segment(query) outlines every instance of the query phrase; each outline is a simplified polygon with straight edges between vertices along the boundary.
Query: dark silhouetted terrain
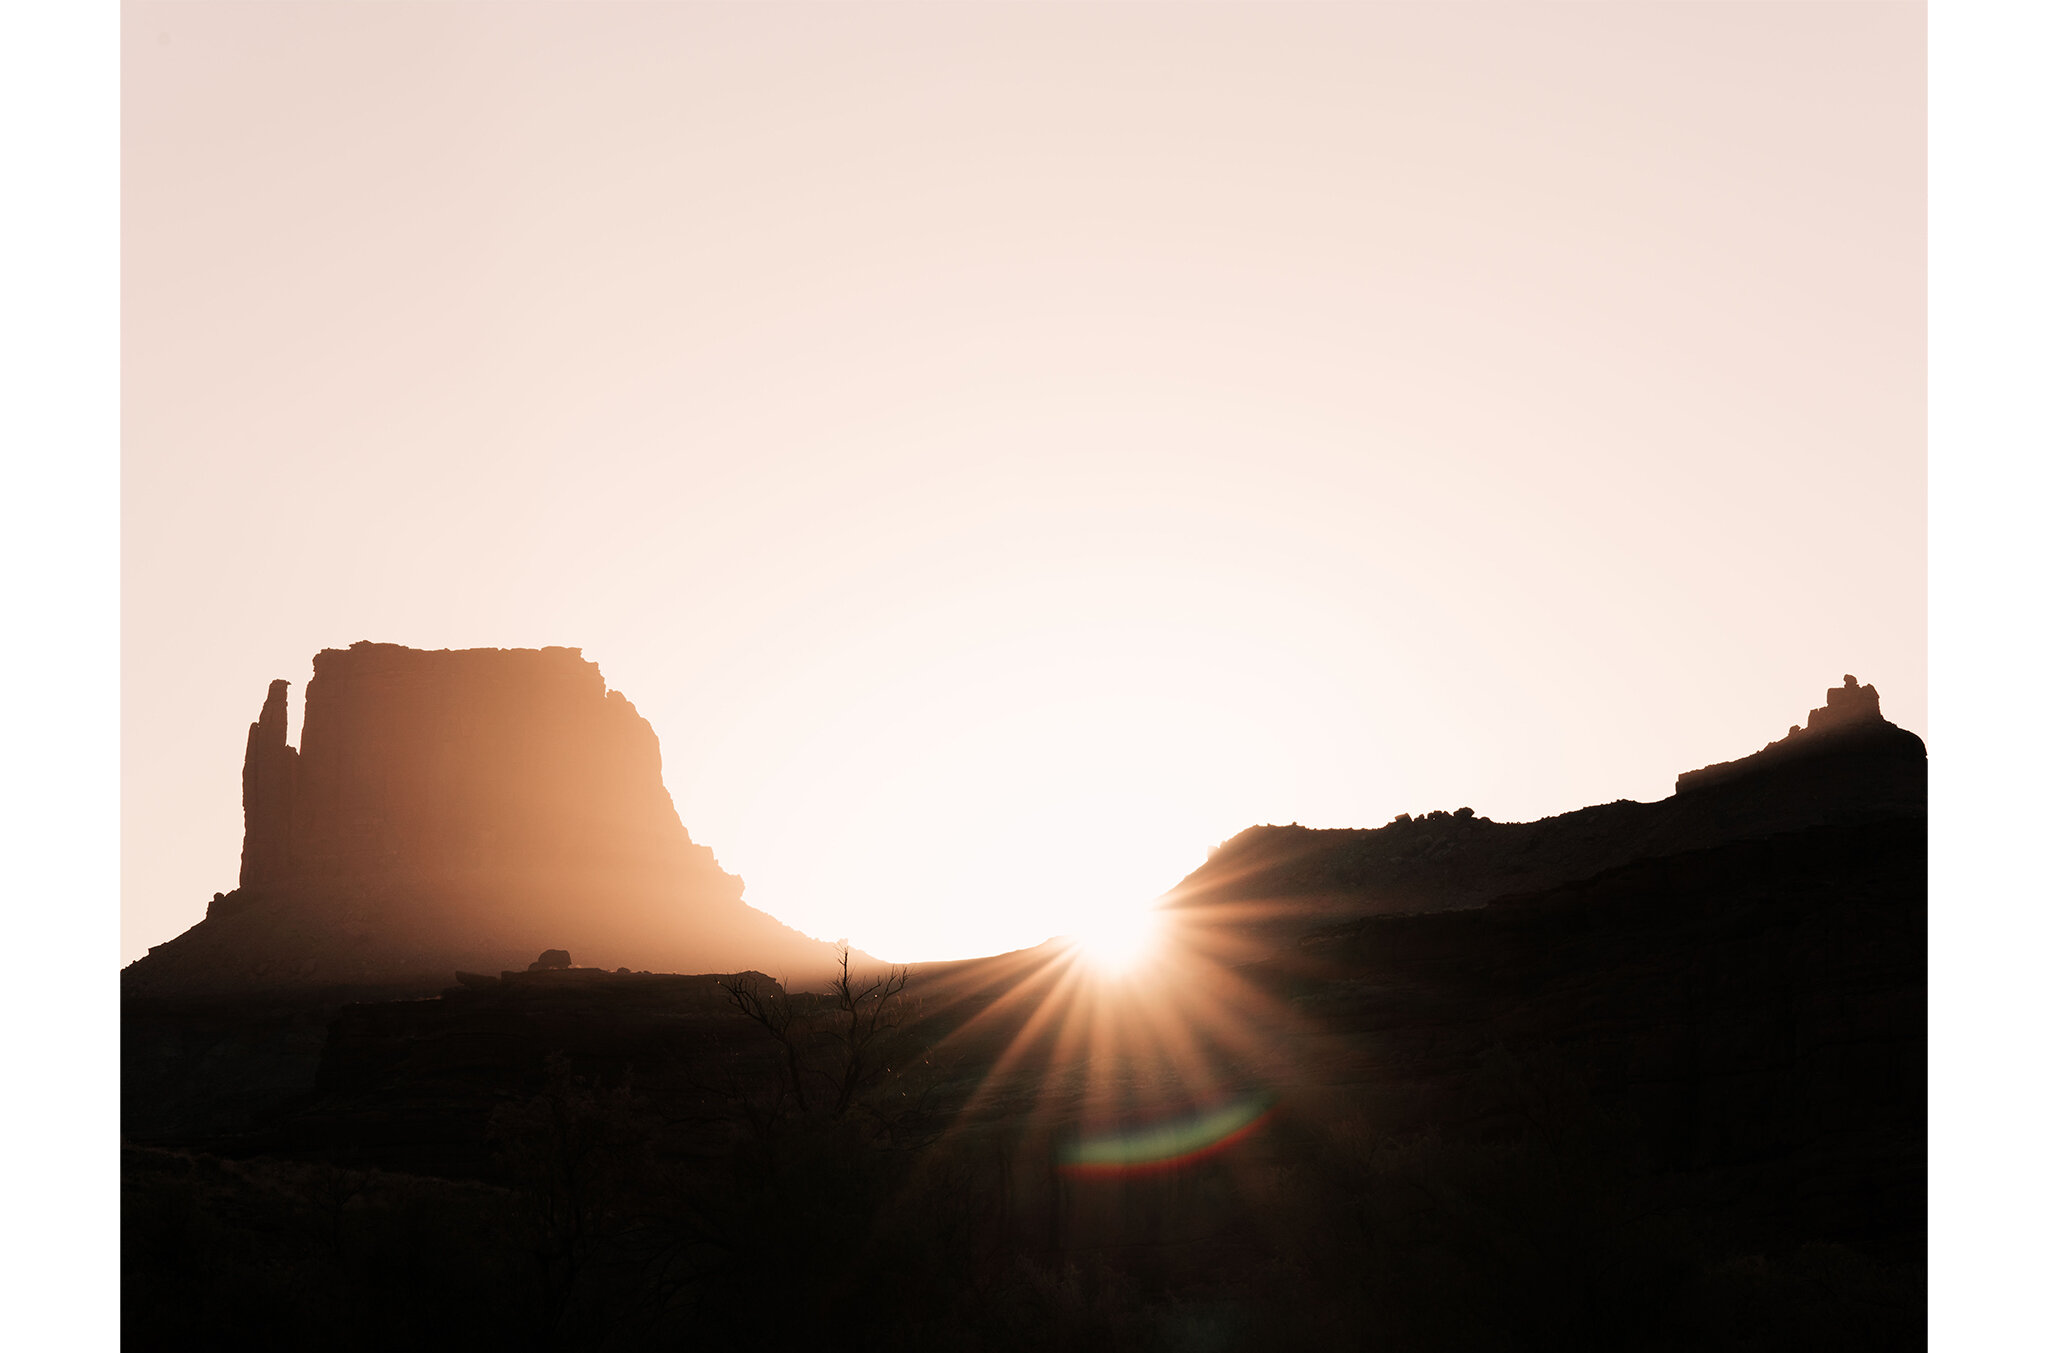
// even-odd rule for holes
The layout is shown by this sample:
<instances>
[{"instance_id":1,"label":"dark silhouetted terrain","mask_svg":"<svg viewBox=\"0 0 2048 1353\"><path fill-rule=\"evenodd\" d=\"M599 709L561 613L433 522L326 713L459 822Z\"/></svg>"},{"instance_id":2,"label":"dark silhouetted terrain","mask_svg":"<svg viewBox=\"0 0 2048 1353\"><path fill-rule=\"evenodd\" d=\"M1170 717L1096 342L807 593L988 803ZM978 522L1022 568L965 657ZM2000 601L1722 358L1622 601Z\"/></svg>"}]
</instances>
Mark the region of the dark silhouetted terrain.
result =
<instances>
[{"instance_id":1,"label":"dark silhouetted terrain","mask_svg":"<svg viewBox=\"0 0 2048 1353\"><path fill-rule=\"evenodd\" d=\"M133 1346L655 1348L704 1342L890 1349L1899 1349L1925 1346L1926 761L1919 739L1881 720L1873 692L1654 804L1615 803L1524 825L1442 813L1360 832L1258 827L1232 839L1175 891L1155 966L1121 983L1090 977L1065 944L912 970L901 990L859 956L839 989L786 991L753 962L697 976L556 967L442 975L433 999L311 1005L270 992L134 1005L124 1108L124 1316Z\"/></svg>"},{"instance_id":2,"label":"dark silhouetted terrain","mask_svg":"<svg viewBox=\"0 0 2048 1353\"><path fill-rule=\"evenodd\" d=\"M1835 719L1826 707L1812 712L1813 729L1798 730L1750 757L1682 774L1673 797L1648 804L1622 800L1527 823L1497 823L1464 809L1405 816L1380 828L1319 830L1296 826L1251 827L1222 845L1172 892L1168 902L1241 960L1260 958L1318 925L1366 914L1458 909L1583 878L1638 860L1818 826L1880 821L1926 811L1926 749L1918 737L1881 718L1876 692L1850 676L1829 697L1838 702L1846 689L1862 692L1851 714Z\"/></svg>"}]
</instances>

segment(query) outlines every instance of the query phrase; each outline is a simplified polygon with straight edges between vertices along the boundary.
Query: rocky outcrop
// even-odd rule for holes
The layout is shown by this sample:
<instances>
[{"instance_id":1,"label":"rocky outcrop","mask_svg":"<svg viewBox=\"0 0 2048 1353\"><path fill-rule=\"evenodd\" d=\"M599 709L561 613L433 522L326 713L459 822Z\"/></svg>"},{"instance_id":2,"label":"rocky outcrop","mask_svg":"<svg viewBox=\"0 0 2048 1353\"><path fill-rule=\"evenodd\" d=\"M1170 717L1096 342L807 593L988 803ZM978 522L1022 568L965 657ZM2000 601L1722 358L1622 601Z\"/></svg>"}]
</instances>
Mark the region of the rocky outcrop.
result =
<instances>
[{"instance_id":1,"label":"rocky outcrop","mask_svg":"<svg viewBox=\"0 0 2048 1353\"><path fill-rule=\"evenodd\" d=\"M441 990L454 972L524 968L535 953L564 946L607 967L689 972L763 966L800 980L830 971L837 953L743 903L743 880L722 870L710 850L690 839L663 784L659 743L651 726L577 649L428 651L366 641L315 656L299 749L286 742L288 682L274 681L247 739L243 777L245 832L239 889L215 899L206 921L124 970L124 992L132 997L257 989Z\"/></svg>"},{"instance_id":2,"label":"rocky outcrop","mask_svg":"<svg viewBox=\"0 0 2048 1353\"><path fill-rule=\"evenodd\" d=\"M1894 760L1902 767L1918 764L1924 777L1925 748L1919 738L1889 722L1881 714L1877 689L1859 683L1855 675L1844 675L1843 686L1829 689L1824 706L1810 710L1806 727L1791 726L1785 737L1746 757L1685 772L1677 777L1675 791L1681 795L1733 782L1758 772L1799 762L1851 755Z\"/></svg>"},{"instance_id":3,"label":"rocky outcrop","mask_svg":"<svg viewBox=\"0 0 2048 1353\"><path fill-rule=\"evenodd\" d=\"M272 682L258 720L249 727L242 778L245 833L239 883L243 890L260 890L284 884L290 876L294 794L297 778L298 752L287 744L287 693L290 682L280 679Z\"/></svg>"},{"instance_id":4,"label":"rocky outcrop","mask_svg":"<svg viewBox=\"0 0 2048 1353\"><path fill-rule=\"evenodd\" d=\"M1810 710L1806 732L1823 733L1866 723L1886 722L1880 712L1878 691L1872 686L1860 685L1855 675L1844 675L1844 686L1829 689L1824 706Z\"/></svg>"}]
</instances>

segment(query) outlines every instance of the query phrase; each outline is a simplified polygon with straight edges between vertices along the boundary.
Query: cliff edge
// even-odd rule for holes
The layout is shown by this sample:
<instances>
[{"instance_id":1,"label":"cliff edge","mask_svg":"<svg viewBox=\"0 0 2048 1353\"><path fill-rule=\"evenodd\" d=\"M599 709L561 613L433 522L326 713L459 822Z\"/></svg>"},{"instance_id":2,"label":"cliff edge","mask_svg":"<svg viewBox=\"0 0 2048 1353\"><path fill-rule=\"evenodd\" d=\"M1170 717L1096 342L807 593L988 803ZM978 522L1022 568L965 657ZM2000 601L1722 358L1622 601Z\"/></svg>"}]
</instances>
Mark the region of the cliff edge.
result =
<instances>
[{"instance_id":1,"label":"cliff edge","mask_svg":"<svg viewBox=\"0 0 2048 1353\"><path fill-rule=\"evenodd\" d=\"M758 967L798 979L833 966L835 950L744 904L743 884L683 827L662 781L659 742L652 728L577 648L425 650L362 642L315 656L299 748L287 744L288 682L273 680L246 742L243 775L244 839L238 888L215 896L205 921L123 970L124 996L183 995L329 987L441 990L456 970L521 970L542 950L566 948L588 965L700 973Z\"/></svg>"}]
</instances>

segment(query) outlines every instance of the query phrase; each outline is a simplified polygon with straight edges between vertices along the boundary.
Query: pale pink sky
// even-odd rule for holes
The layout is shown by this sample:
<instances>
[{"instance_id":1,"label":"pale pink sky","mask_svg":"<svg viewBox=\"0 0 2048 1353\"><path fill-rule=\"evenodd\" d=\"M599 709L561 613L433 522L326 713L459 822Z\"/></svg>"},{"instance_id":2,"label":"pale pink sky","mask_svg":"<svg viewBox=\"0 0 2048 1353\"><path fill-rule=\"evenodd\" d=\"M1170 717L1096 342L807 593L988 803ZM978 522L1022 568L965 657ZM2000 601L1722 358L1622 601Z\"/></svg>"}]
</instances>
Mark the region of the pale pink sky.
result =
<instances>
[{"instance_id":1,"label":"pale pink sky","mask_svg":"<svg viewBox=\"0 0 2048 1353\"><path fill-rule=\"evenodd\" d=\"M580 645L654 724L683 822L749 883L748 900L806 930L908 960L1015 947L1168 888L1219 840L1258 821L1363 826L1438 806L1521 820L1620 797L1661 798L1676 772L1761 746L1850 671L1877 685L1895 722L1926 732L1924 12L1919 5L126 5L123 12L123 960L191 925L237 872L241 742L273 676L304 686L313 652L366 638L429 647Z\"/></svg>"}]
</instances>

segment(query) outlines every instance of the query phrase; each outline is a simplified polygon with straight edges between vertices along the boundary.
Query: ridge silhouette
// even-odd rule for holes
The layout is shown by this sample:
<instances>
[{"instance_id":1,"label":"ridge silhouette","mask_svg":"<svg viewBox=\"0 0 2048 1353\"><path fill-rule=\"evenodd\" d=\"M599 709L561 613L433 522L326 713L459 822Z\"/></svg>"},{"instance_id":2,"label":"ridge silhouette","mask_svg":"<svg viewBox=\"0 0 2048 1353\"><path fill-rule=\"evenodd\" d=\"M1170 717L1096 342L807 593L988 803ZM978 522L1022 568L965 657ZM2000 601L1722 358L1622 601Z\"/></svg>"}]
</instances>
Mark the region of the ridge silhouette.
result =
<instances>
[{"instance_id":1,"label":"ridge silhouette","mask_svg":"<svg viewBox=\"0 0 2048 1353\"><path fill-rule=\"evenodd\" d=\"M888 1348L1226 1347L1911 1349L1924 1346L1926 1206L1926 757L1918 738L1881 720L1873 693L1838 696L1787 744L1655 803L1614 802L1519 825L1441 810L1362 830L1256 827L1234 837L1166 899L1162 951L1143 980L1102 982L1063 943L884 975L851 956L835 997L789 989L756 963L696 976L605 969L576 944L526 950L501 972L442 971L433 999L361 1000L306 984L123 999L124 1316L138 1346L358 1347L379 1342L637 1350L711 1341ZM391 865L331 845L392 840L461 865L461 832L303 819L305 778L279 793L281 696L250 735L255 878L301 881L316 857L361 882ZM291 911L261 890L224 922Z\"/></svg>"}]
</instances>

